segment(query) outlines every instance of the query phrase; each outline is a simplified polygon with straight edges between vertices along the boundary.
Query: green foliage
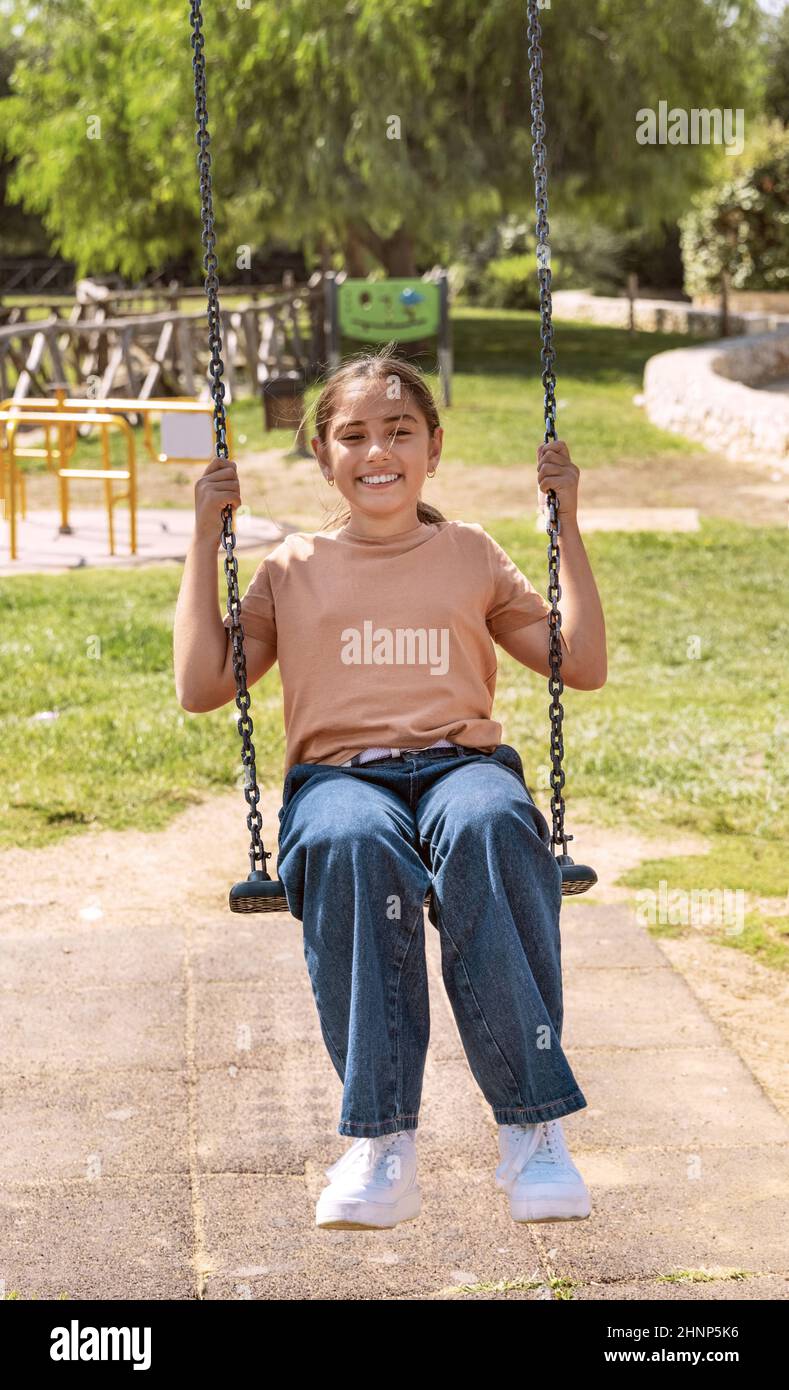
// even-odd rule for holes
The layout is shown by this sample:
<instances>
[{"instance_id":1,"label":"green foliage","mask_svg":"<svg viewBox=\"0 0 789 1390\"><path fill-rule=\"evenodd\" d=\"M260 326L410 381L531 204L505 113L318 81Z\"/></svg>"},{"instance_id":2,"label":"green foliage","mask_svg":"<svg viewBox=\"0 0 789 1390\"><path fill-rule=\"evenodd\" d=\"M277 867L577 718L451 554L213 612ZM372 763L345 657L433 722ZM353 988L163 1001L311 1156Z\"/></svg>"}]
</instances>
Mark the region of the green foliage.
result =
<instances>
[{"instance_id":1,"label":"green foliage","mask_svg":"<svg viewBox=\"0 0 789 1390\"><path fill-rule=\"evenodd\" d=\"M536 236L533 217L529 223L512 216L498 223L487 237L464 248L463 255L451 268L452 288L469 303L492 308L535 309L540 305L536 266ZM550 234L552 283L553 289L588 288L601 293L611 292L622 282L621 266L627 238L591 220L562 214L550 217Z\"/></svg>"},{"instance_id":2,"label":"green foliage","mask_svg":"<svg viewBox=\"0 0 789 1390\"><path fill-rule=\"evenodd\" d=\"M789 6L785 6L779 16L766 16L764 41L766 65L765 106L767 114L778 119L785 125L789 125Z\"/></svg>"},{"instance_id":3,"label":"green foliage","mask_svg":"<svg viewBox=\"0 0 789 1390\"><path fill-rule=\"evenodd\" d=\"M686 276L686 290L693 295L719 287L722 272L729 272L734 289L777 291L789 289L789 129L774 121L751 146L746 163L741 157L733 173L699 196L681 224L681 240Z\"/></svg>"},{"instance_id":4,"label":"green foliage","mask_svg":"<svg viewBox=\"0 0 789 1390\"><path fill-rule=\"evenodd\" d=\"M204 7L220 272L229 274L242 246L257 250L271 238L343 255L352 243L393 273L395 262L449 260L461 226L486 227L506 210L527 211L532 199L529 68L522 6L501 0L473 7L460 0L272 0L241 8L229 3ZM188 9L184 0L37 0L9 0L7 22L18 51L9 96L0 102L0 144L16 162L8 195L42 217L55 250L77 262L79 273L118 270L132 278L200 249ZM666 0L641 6L635 23L632 0L566 0L542 13L549 165L554 189L581 214L625 228L675 218L706 179L710 151L697 148L643 148L634 139L634 111L664 98L671 103L754 107L759 13L756 0L740 0L735 13L725 0Z\"/></svg>"},{"instance_id":5,"label":"green foliage","mask_svg":"<svg viewBox=\"0 0 789 1390\"><path fill-rule=\"evenodd\" d=\"M481 279L477 302L488 307L518 309L537 309L539 302L539 295L534 255L517 254L507 257L497 258L490 261ZM552 272L556 276L557 266L555 258L552 262Z\"/></svg>"}]
</instances>

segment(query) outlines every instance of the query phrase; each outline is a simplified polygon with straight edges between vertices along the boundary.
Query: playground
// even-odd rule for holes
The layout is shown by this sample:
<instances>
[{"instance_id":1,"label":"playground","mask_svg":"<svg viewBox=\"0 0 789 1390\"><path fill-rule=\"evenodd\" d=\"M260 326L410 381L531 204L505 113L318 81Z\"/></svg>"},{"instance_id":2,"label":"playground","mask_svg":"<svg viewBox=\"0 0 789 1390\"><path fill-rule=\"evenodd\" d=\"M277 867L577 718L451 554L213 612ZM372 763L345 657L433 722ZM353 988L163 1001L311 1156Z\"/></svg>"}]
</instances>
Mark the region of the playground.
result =
<instances>
[{"instance_id":1,"label":"playground","mask_svg":"<svg viewBox=\"0 0 789 1390\"><path fill-rule=\"evenodd\" d=\"M459 233L452 252L374 268L353 232L333 249L292 236L293 266L223 276L206 293L222 336L211 344L200 273L167 282L94 253L91 266L23 258L0 286L0 590L3 666L0 755L0 853L5 1035L2 1296L22 1300L781 1302L787 1297L789 880L786 875L786 544L789 429L785 428L789 303L769 285L745 283L739 305L730 268L716 273L695 308L675 286L676 318L655 316L660 287L623 269L613 296L578 289L557 234L553 316L533 183L517 209L530 231L484 265ZM594 1200L589 1219L515 1223L493 1181L497 1129L467 1062L442 979L440 933L425 913L431 1032L418 1134L422 1215L393 1229L315 1229L314 1207L344 1140L335 1131L342 1086L327 1056L304 962L301 926L248 868L250 841L276 853L255 865L274 880L286 750L282 682L276 665L249 688L259 825L249 822L250 763L236 701L197 715L178 702L173 675L173 620L194 527L196 483L214 451L237 462L243 503L217 537L217 595L228 613L228 553L242 594L262 561L287 534L319 531L340 500L323 480L304 423L327 374L360 347L392 340L426 373L445 432L440 468L422 495L447 518L480 523L543 594L554 537L536 488L535 448L555 428L581 469L578 520L605 612L609 674L601 689L563 689L562 812L548 736L556 713L545 681L499 648L494 715L522 758L528 785L580 882L564 867L561 937L566 1052L590 1102L564 1124ZM548 7L542 44L558 43ZM209 219L203 176L202 245Z\"/></svg>"}]
</instances>

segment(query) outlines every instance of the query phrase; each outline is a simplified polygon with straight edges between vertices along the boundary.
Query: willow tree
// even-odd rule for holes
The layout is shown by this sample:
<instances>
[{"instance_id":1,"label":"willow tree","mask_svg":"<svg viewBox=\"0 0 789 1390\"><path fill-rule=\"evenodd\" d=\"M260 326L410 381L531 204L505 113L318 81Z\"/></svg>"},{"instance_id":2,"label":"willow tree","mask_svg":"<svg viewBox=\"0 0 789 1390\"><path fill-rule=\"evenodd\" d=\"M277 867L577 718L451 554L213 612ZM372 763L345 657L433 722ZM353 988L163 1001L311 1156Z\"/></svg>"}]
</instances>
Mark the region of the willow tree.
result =
<instances>
[{"instance_id":1,"label":"willow tree","mask_svg":"<svg viewBox=\"0 0 789 1390\"><path fill-rule=\"evenodd\" d=\"M354 273L378 263L393 275L450 255L461 227L484 229L503 212L528 212L532 197L529 81L524 0L206 0L204 7L220 258L223 274L272 238L341 257ZM76 262L80 273L116 270L132 278L192 255L199 241L187 0L40 0L33 6L0 0L16 55L10 94L0 102L0 139L13 162L8 195L42 217L55 250ZM756 0L555 0L542 12L552 198L616 226L649 228L680 216L692 192L704 186L710 151L702 146L643 146L635 138L637 110L659 106L753 108L758 99L760 18Z\"/></svg>"}]
</instances>

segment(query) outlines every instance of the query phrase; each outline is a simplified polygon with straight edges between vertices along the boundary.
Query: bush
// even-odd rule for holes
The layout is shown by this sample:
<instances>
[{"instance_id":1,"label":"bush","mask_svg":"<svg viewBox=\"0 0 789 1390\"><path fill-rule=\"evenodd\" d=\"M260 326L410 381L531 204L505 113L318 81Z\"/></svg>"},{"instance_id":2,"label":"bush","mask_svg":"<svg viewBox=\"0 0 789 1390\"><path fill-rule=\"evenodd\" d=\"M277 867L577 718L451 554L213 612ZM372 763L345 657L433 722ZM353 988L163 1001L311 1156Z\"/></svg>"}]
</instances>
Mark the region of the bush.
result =
<instances>
[{"instance_id":1,"label":"bush","mask_svg":"<svg viewBox=\"0 0 789 1390\"><path fill-rule=\"evenodd\" d=\"M762 134L758 148L749 147L747 164L741 159L734 173L695 198L691 210L680 222L681 241L685 270L685 289L690 294L699 294L719 288L723 272L729 272L733 289L774 291L789 290L789 130L776 122Z\"/></svg>"},{"instance_id":2,"label":"bush","mask_svg":"<svg viewBox=\"0 0 789 1390\"><path fill-rule=\"evenodd\" d=\"M453 290L468 302L486 307L536 309L539 304L536 253L536 233L533 224L509 217L473 247L465 250L449 272ZM621 286L623 275L622 266L627 239L588 219L558 215L549 218L550 232L552 289L587 288L600 293L610 293Z\"/></svg>"},{"instance_id":3,"label":"bush","mask_svg":"<svg viewBox=\"0 0 789 1390\"><path fill-rule=\"evenodd\" d=\"M517 309L536 309L539 304L539 291L535 256L520 254L491 260L481 278L480 302L487 307ZM551 269L555 276L555 264L552 259Z\"/></svg>"}]
</instances>

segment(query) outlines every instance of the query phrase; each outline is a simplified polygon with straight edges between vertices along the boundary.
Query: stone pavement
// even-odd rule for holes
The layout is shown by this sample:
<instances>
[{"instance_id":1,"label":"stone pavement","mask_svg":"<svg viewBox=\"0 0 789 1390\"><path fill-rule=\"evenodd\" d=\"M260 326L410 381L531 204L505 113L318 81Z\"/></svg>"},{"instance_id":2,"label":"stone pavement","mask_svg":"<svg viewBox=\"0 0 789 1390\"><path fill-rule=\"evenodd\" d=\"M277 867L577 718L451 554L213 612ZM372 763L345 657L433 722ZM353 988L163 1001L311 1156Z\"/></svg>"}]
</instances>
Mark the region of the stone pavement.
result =
<instances>
[{"instance_id":1,"label":"stone pavement","mask_svg":"<svg viewBox=\"0 0 789 1390\"><path fill-rule=\"evenodd\" d=\"M341 1087L322 1042L302 950L301 925L287 915L248 919L228 912L227 887L247 872L245 809L236 793L225 793L184 811L164 832L87 832L46 851L18 848L0 853L4 906L0 926L3 954L0 1215L0 1280L23 1298L283 1300L496 1299L659 1300L781 1300L789 1293L786 1249L789 1135L786 1122L652 937L623 903L608 901L604 878L587 898L566 902L562 920L565 1008L564 1046L589 1104L563 1121L567 1142L590 1188L593 1212L587 1221L513 1224L504 1195L495 1188L496 1125L467 1065L441 979L439 938L426 916L431 1012L431 1035L417 1145L424 1208L420 1217L389 1232L318 1231L313 1208L327 1168L352 1142L337 1133ZM260 801L271 873L276 871L277 792L267 790Z\"/></svg>"},{"instance_id":2,"label":"stone pavement","mask_svg":"<svg viewBox=\"0 0 789 1390\"><path fill-rule=\"evenodd\" d=\"M70 534L60 534L60 511L54 510L29 511L26 518L17 520L17 560L11 560L8 522L0 526L0 577L27 573L53 573L86 567L133 568L153 562L183 561L186 557L194 526L194 510L183 508L137 508L137 554L130 555L129 510L118 506L115 510L115 556L110 555L107 512L99 508L69 508ZM234 525L238 553L269 546L279 541L289 528L281 528L267 518L256 516L240 508L235 512Z\"/></svg>"}]
</instances>

